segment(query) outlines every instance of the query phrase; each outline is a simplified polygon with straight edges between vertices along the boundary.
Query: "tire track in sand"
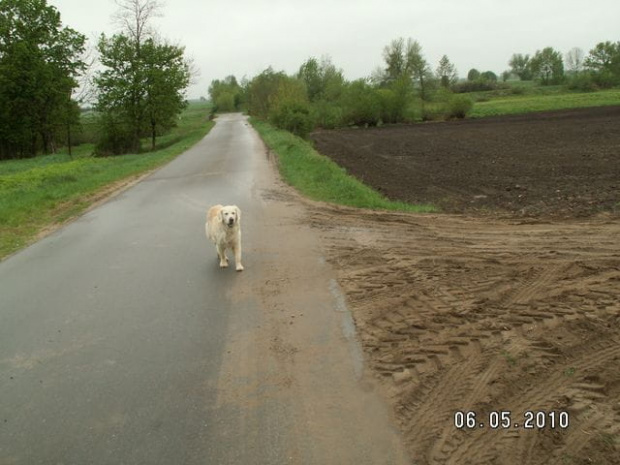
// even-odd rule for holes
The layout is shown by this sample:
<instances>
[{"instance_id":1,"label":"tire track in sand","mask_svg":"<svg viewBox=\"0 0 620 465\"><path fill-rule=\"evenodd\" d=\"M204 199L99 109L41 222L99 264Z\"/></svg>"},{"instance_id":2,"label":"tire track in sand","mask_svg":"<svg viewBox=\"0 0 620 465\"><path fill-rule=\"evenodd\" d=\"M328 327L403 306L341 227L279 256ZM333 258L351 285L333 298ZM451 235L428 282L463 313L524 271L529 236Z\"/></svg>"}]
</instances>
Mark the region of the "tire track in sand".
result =
<instances>
[{"instance_id":1,"label":"tire track in sand","mask_svg":"<svg viewBox=\"0 0 620 465\"><path fill-rule=\"evenodd\" d=\"M393 407L414 458L418 464L505 463L562 463L563 457L586 457L597 447L596 438L614 431L611 425L619 424L620 387L619 349L620 333L620 243L609 238L620 236L620 225L616 220L536 224L495 219L371 212L335 207L313 206L309 221L320 232L328 261L334 266L352 311L369 365L377 374ZM490 411L507 410L521 414L526 410L550 410L569 410L572 428L563 432L501 431L460 431L453 427L453 412L467 408L483 416ZM587 375L593 370L608 373L602 381Z\"/></svg>"}]
</instances>

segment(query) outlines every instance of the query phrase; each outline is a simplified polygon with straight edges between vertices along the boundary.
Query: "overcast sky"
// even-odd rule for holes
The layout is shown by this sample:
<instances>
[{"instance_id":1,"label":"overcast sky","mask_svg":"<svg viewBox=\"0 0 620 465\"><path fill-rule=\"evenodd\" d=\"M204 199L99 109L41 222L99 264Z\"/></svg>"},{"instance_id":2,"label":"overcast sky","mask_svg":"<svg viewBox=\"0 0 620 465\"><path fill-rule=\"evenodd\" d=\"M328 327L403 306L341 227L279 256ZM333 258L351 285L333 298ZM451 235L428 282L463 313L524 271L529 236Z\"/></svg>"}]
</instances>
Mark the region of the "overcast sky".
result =
<instances>
[{"instance_id":1,"label":"overcast sky","mask_svg":"<svg viewBox=\"0 0 620 465\"><path fill-rule=\"evenodd\" d=\"M382 65L382 49L397 37L412 38L421 44L424 56L435 70L442 55L446 54L463 78L472 67L482 71L491 70L498 74L508 68L508 61L513 53L532 54L548 45L563 53L578 46L586 53L600 41L620 41L620 0L296 0L167 0L162 9L163 16L152 21L162 37L186 47L186 54L192 58L201 73L187 93L190 98L207 97L210 81L232 75L251 78L271 65L275 70L293 74L307 58L328 55L349 80L369 76L376 67ZM77 30L91 39L102 33L116 32L112 16L118 9L113 0L101 0L86 3L82 0L47 0L60 11L63 24Z\"/></svg>"}]
</instances>

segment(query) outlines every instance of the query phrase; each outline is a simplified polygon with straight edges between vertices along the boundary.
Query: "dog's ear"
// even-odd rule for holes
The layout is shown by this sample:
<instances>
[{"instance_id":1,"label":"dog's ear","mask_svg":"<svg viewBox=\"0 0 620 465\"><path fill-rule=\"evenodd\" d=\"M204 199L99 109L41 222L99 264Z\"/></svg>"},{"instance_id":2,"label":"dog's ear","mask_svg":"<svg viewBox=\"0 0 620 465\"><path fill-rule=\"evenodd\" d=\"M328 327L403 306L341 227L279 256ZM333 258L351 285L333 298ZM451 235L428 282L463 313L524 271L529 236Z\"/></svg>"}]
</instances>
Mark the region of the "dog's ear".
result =
<instances>
[{"instance_id":1,"label":"dog's ear","mask_svg":"<svg viewBox=\"0 0 620 465\"><path fill-rule=\"evenodd\" d=\"M236 214L238 224L240 222L241 212L239 208L235 205L232 207L234 207Z\"/></svg>"},{"instance_id":2,"label":"dog's ear","mask_svg":"<svg viewBox=\"0 0 620 465\"><path fill-rule=\"evenodd\" d=\"M220 210L218 212L217 216L220 222L224 222L223 210L221 207Z\"/></svg>"}]
</instances>

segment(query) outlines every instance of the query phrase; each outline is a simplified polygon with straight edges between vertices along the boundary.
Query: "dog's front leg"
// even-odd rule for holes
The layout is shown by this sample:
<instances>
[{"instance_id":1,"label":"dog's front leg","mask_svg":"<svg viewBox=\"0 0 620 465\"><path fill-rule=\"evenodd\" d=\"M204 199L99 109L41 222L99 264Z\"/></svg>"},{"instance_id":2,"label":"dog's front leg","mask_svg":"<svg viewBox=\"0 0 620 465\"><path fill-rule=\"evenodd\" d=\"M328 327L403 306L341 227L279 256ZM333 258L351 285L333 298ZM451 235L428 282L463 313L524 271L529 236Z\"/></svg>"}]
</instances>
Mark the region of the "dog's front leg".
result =
<instances>
[{"instance_id":1,"label":"dog's front leg","mask_svg":"<svg viewBox=\"0 0 620 465\"><path fill-rule=\"evenodd\" d=\"M220 267L223 268L228 267L228 259L227 259L224 246L220 244L219 243L216 247L218 256L220 261Z\"/></svg>"},{"instance_id":2,"label":"dog's front leg","mask_svg":"<svg viewBox=\"0 0 620 465\"><path fill-rule=\"evenodd\" d=\"M235 257L236 271L243 271L244 269L243 265L241 263L241 245L240 240L233 248L234 255Z\"/></svg>"}]
</instances>

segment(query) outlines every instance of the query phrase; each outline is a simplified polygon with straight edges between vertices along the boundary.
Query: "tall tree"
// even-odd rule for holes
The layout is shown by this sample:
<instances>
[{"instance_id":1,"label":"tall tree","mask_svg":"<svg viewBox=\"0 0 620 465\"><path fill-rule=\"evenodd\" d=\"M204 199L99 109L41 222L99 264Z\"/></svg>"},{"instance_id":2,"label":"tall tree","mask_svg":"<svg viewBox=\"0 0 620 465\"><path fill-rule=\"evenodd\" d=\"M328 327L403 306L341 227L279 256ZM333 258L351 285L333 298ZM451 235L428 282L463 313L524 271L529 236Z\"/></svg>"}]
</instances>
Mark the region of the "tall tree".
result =
<instances>
[{"instance_id":1,"label":"tall tree","mask_svg":"<svg viewBox=\"0 0 620 465\"><path fill-rule=\"evenodd\" d=\"M155 150L156 137L175 126L178 114L188 105L183 91L190 83L190 70L184 56L184 48L166 43L158 43L149 38L142 46L142 51L145 67L146 97L145 106L151 137L151 149Z\"/></svg>"},{"instance_id":2,"label":"tall tree","mask_svg":"<svg viewBox=\"0 0 620 465\"><path fill-rule=\"evenodd\" d=\"M620 49L620 42L615 43L608 41L599 43L590 51L585 61L585 66L594 71L610 70L614 64L619 61Z\"/></svg>"},{"instance_id":3,"label":"tall tree","mask_svg":"<svg viewBox=\"0 0 620 465\"><path fill-rule=\"evenodd\" d=\"M582 49L577 47L573 47L569 52L567 52L565 57L566 69L568 72L575 73L580 72L583 68L584 57L584 53Z\"/></svg>"},{"instance_id":4,"label":"tall tree","mask_svg":"<svg viewBox=\"0 0 620 465\"><path fill-rule=\"evenodd\" d=\"M484 81L491 82L497 82L498 78L498 76L492 71L485 71L480 74L480 79Z\"/></svg>"},{"instance_id":5,"label":"tall tree","mask_svg":"<svg viewBox=\"0 0 620 465\"><path fill-rule=\"evenodd\" d=\"M384 86L390 86L394 83L397 87L402 88L402 83L408 81L419 93L423 105L426 97L427 83L432 77L432 73L426 60L423 56L421 47L418 41L414 41L409 37L405 42L404 38L399 38L392 41L389 45L384 48L383 56L386 67L373 73L373 81Z\"/></svg>"},{"instance_id":6,"label":"tall tree","mask_svg":"<svg viewBox=\"0 0 620 465\"><path fill-rule=\"evenodd\" d=\"M190 65L184 57L184 48L164 43L154 36L149 21L159 15L159 3L152 0L118 0L120 9L117 18L124 31L111 37L101 36L98 47L104 69L94 78L98 89L97 109L101 114L104 130L100 151L115 154L141 150L140 138L146 134L150 135L153 148L157 135L170 128L185 104L185 91L190 81Z\"/></svg>"},{"instance_id":7,"label":"tall tree","mask_svg":"<svg viewBox=\"0 0 620 465\"><path fill-rule=\"evenodd\" d=\"M479 79L481 74L477 69L473 68L471 69L470 69L467 76L467 80L470 81L475 81Z\"/></svg>"},{"instance_id":8,"label":"tall tree","mask_svg":"<svg viewBox=\"0 0 620 465\"><path fill-rule=\"evenodd\" d=\"M455 67L450 61L447 55L443 55L439 62L438 69L437 67L436 73L442 86L448 88L455 84L458 79L458 75Z\"/></svg>"},{"instance_id":9,"label":"tall tree","mask_svg":"<svg viewBox=\"0 0 620 465\"><path fill-rule=\"evenodd\" d=\"M530 61L530 65L533 77L540 80L543 85L547 85L558 84L562 82L564 78L564 66L561 53L555 50L551 47L546 47L541 51L537 51Z\"/></svg>"},{"instance_id":10,"label":"tall tree","mask_svg":"<svg viewBox=\"0 0 620 465\"><path fill-rule=\"evenodd\" d=\"M305 84L307 92L308 98L311 102L318 100L322 90L323 84L318 60L312 56L302 64L297 74L298 79L302 80Z\"/></svg>"},{"instance_id":11,"label":"tall tree","mask_svg":"<svg viewBox=\"0 0 620 465\"><path fill-rule=\"evenodd\" d=\"M0 158L33 156L41 149L46 153L53 150L61 126L76 123L77 115L71 95L77 84L76 78L85 66L79 57L84 49L85 37L71 28L63 27L59 12L44 0L3 0L0 4Z\"/></svg>"},{"instance_id":12,"label":"tall tree","mask_svg":"<svg viewBox=\"0 0 620 465\"><path fill-rule=\"evenodd\" d=\"M115 15L115 20L123 34L127 35L132 41L138 54L142 44L145 39L154 37L154 31L151 24L152 18L161 17L162 4L156 0L114 0L119 8Z\"/></svg>"},{"instance_id":13,"label":"tall tree","mask_svg":"<svg viewBox=\"0 0 620 465\"><path fill-rule=\"evenodd\" d=\"M419 88L422 101L426 100L426 90L428 81L432 78L432 73L428 63L422 53L422 48L418 41L414 41L408 38L406 50L406 68L413 81L418 83Z\"/></svg>"},{"instance_id":14,"label":"tall tree","mask_svg":"<svg viewBox=\"0 0 620 465\"><path fill-rule=\"evenodd\" d=\"M424 79L429 75L430 71L427 61L423 58L422 49L418 41L415 41L408 37L407 41L402 37L392 41L383 51L383 56L386 67L384 68L382 78L384 83L389 83L397 80L403 75L408 75L413 81L418 83L422 88L424 85Z\"/></svg>"},{"instance_id":15,"label":"tall tree","mask_svg":"<svg viewBox=\"0 0 620 465\"><path fill-rule=\"evenodd\" d=\"M532 74L530 64L530 56L521 54L513 54L509 61L510 71L514 74L518 76L522 81L528 81L532 79Z\"/></svg>"},{"instance_id":16,"label":"tall tree","mask_svg":"<svg viewBox=\"0 0 620 465\"><path fill-rule=\"evenodd\" d=\"M590 51L584 62L584 67L593 72L599 85L608 86L620 84L620 42L612 42L608 41L599 43Z\"/></svg>"},{"instance_id":17,"label":"tall tree","mask_svg":"<svg viewBox=\"0 0 620 465\"><path fill-rule=\"evenodd\" d=\"M383 57L386 65L385 72L385 79L388 83L392 81L397 80L400 76L409 72L408 67L405 44L404 38L400 37L392 41L389 45L384 48Z\"/></svg>"},{"instance_id":18,"label":"tall tree","mask_svg":"<svg viewBox=\"0 0 620 465\"><path fill-rule=\"evenodd\" d=\"M266 119L268 118L273 104L274 98L277 93L281 83L288 78L284 72L275 72L272 67L269 67L258 75L254 77L248 85L248 110L251 115Z\"/></svg>"},{"instance_id":19,"label":"tall tree","mask_svg":"<svg viewBox=\"0 0 620 465\"><path fill-rule=\"evenodd\" d=\"M297 74L298 79L302 80L306 86L309 101L314 102L320 100L334 100L338 98L342 91L344 84L344 79L342 71L337 69L328 56L323 56L320 61L312 57L302 64Z\"/></svg>"},{"instance_id":20,"label":"tall tree","mask_svg":"<svg viewBox=\"0 0 620 465\"><path fill-rule=\"evenodd\" d=\"M101 64L105 68L98 72L94 80L98 90L97 101L95 107L101 116L104 130L100 150L105 153L110 152L116 154L139 151L141 132L143 128L145 92L145 79L143 66L136 52L135 43L126 35L117 34L111 37L101 36L98 46Z\"/></svg>"}]
</instances>

